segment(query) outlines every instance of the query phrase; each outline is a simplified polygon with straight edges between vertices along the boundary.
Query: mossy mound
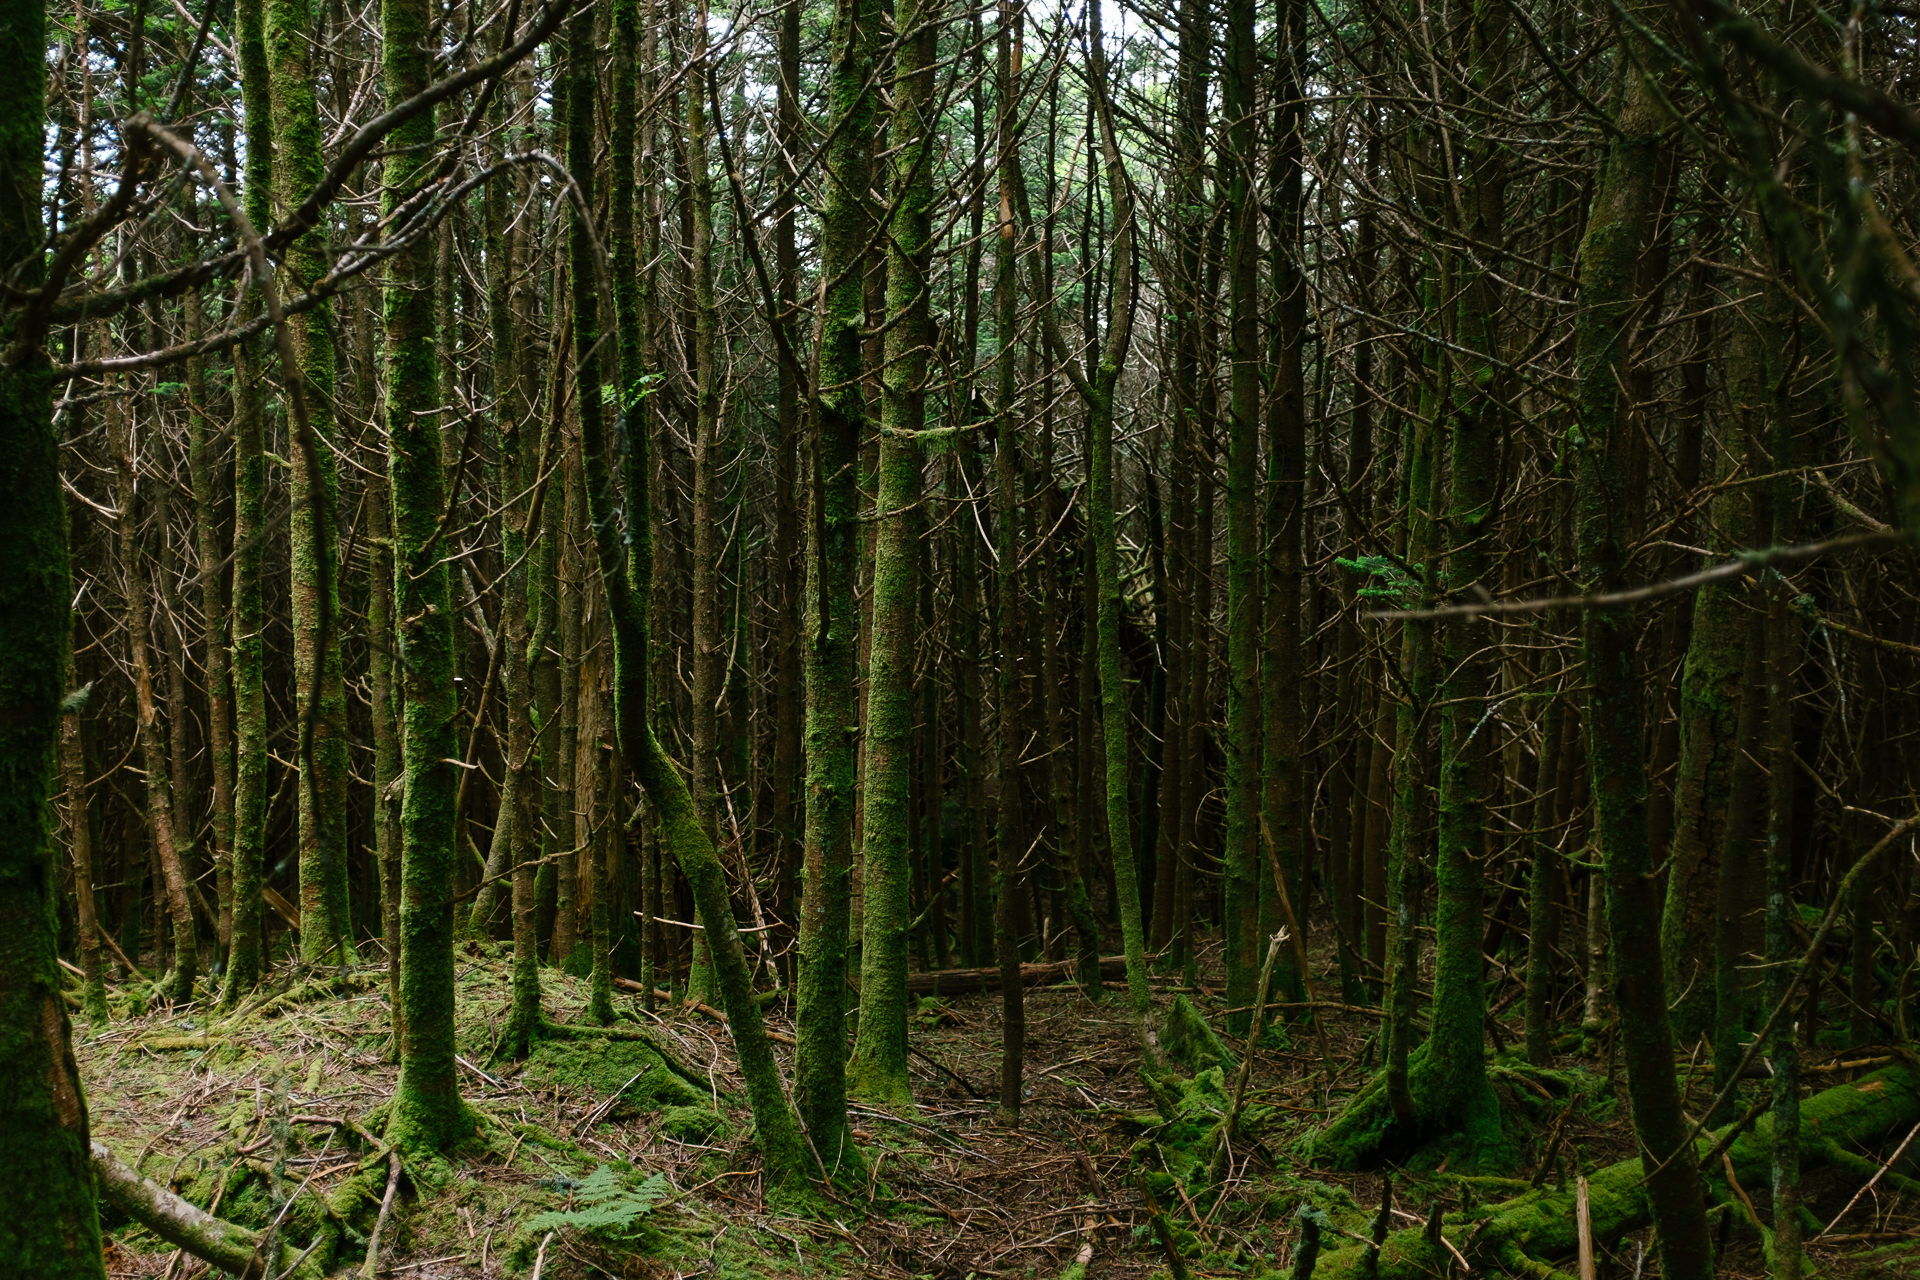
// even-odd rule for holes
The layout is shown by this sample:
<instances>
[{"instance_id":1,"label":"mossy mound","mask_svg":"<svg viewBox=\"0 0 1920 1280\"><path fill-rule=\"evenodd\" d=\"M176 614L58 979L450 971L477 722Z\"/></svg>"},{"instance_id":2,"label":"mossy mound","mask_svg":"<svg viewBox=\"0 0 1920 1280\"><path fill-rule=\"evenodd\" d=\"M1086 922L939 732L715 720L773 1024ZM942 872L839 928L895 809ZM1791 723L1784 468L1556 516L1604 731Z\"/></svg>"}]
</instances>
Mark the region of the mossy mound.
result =
<instances>
[{"instance_id":1,"label":"mossy mound","mask_svg":"<svg viewBox=\"0 0 1920 1280\"><path fill-rule=\"evenodd\" d=\"M1134 1170L1157 1199L1179 1205L1184 1200L1202 1207L1211 1203L1223 1129L1233 1102L1222 1068L1215 1065L1190 1078L1142 1073L1159 1112L1158 1121L1140 1120L1145 1131L1130 1151ZM1246 1129L1269 1120L1270 1109L1252 1105L1242 1108L1239 1124Z\"/></svg>"},{"instance_id":2,"label":"mossy mound","mask_svg":"<svg viewBox=\"0 0 1920 1280\"><path fill-rule=\"evenodd\" d=\"M664 1107L660 1117L660 1129L669 1136L682 1141L695 1142L706 1142L724 1133L727 1127L724 1118L710 1107L697 1105L676 1105Z\"/></svg>"},{"instance_id":3,"label":"mossy mound","mask_svg":"<svg viewBox=\"0 0 1920 1280\"><path fill-rule=\"evenodd\" d=\"M1169 1061L1195 1076L1210 1068L1217 1068L1224 1074L1231 1074L1237 1069L1238 1059L1200 1013L1184 996L1177 996L1168 1010L1161 1032L1161 1043Z\"/></svg>"},{"instance_id":4,"label":"mossy mound","mask_svg":"<svg viewBox=\"0 0 1920 1280\"><path fill-rule=\"evenodd\" d=\"M712 1095L689 1079L678 1066L646 1041L621 1038L543 1039L528 1060L524 1075L530 1082L588 1090L605 1095L619 1094L627 1103L648 1107L693 1107L713 1105Z\"/></svg>"}]
</instances>

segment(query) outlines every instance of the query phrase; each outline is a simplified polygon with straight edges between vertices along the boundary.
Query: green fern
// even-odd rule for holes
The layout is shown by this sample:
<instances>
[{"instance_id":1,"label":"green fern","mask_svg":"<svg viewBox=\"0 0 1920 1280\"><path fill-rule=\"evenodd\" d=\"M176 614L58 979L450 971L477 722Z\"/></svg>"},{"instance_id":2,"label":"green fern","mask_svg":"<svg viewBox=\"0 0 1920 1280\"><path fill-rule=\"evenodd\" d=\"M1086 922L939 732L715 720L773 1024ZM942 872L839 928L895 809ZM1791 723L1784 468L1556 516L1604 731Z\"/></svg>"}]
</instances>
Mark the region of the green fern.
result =
<instances>
[{"instance_id":1,"label":"green fern","mask_svg":"<svg viewBox=\"0 0 1920 1280\"><path fill-rule=\"evenodd\" d=\"M550 1211L536 1216L527 1226L531 1232L541 1232L567 1228L604 1237L622 1237L630 1234L644 1215L669 1194L671 1187L661 1174L655 1173L633 1188L624 1187L618 1174L605 1164L601 1164L573 1189L573 1209L566 1211Z\"/></svg>"}]
</instances>

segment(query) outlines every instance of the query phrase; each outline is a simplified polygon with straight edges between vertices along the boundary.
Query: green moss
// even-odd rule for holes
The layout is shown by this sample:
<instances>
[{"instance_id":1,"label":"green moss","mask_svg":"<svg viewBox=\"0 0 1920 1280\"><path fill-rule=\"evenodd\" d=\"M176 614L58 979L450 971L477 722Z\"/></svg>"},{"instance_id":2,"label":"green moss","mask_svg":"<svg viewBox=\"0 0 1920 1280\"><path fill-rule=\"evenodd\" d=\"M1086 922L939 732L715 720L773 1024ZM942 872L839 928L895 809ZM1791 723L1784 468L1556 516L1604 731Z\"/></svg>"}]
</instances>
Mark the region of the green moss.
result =
<instances>
[{"instance_id":1,"label":"green moss","mask_svg":"<svg viewBox=\"0 0 1920 1280\"><path fill-rule=\"evenodd\" d=\"M538 1084L585 1088L606 1096L618 1093L627 1101L642 1105L673 1106L711 1105L712 1097L704 1088L697 1087L658 1052L642 1041L598 1038L577 1040L542 1040L527 1060L525 1079Z\"/></svg>"},{"instance_id":2,"label":"green moss","mask_svg":"<svg viewBox=\"0 0 1920 1280\"><path fill-rule=\"evenodd\" d=\"M871 180L877 96L871 89L881 7L872 0L835 0L827 93L831 123L823 161L828 177L819 233L826 306L816 349L819 393L814 449L818 497L807 557L804 738L805 746L804 878L800 922L794 1099L810 1139L830 1169L853 1147L846 1133L846 994L853 855L852 845L858 722L855 688L856 636L859 620L854 576L860 561L858 459L866 413L863 371L864 291L859 264L870 243L865 199Z\"/></svg>"},{"instance_id":3,"label":"green moss","mask_svg":"<svg viewBox=\"0 0 1920 1280\"><path fill-rule=\"evenodd\" d=\"M1237 1068L1237 1058L1203 1017L1182 994L1176 997L1167 1014L1161 1032L1162 1047L1170 1062L1195 1074L1212 1067L1228 1073Z\"/></svg>"},{"instance_id":4,"label":"green moss","mask_svg":"<svg viewBox=\"0 0 1920 1280\"><path fill-rule=\"evenodd\" d=\"M667 1106L661 1113L661 1130L672 1137L688 1142L705 1142L725 1132L726 1124L725 1119L709 1107L696 1105Z\"/></svg>"}]
</instances>

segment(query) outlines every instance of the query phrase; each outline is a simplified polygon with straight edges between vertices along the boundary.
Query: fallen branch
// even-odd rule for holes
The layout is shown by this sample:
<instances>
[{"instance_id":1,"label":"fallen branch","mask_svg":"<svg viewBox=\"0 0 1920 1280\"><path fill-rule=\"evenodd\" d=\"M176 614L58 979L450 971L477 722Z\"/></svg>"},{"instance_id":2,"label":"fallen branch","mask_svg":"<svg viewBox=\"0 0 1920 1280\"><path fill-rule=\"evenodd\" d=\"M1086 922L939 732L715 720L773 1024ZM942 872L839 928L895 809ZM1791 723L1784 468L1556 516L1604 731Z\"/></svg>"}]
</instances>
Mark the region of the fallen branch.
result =
<instances>
[{"instance_id":1,"label":"fallen branch","mask_svg":"<svg viewBox=\"0 0 1920 1280\"><path fill-rule=\"evenodd\" d=\"M362 1280L373 1280L377 1273L377 1263L383 1230L387 1222L395 1196L401 1171L401 1162L397 1149L390 1149L388 1153L389 1175L380 1207L373 1229L369 1236L365 1261L361 1272Z\"/></svg>"},{"instance_id":2,"label":"fallen branch","mask_svg":"<svg viewBox=\"0 0 1920 1280\"><path fill-rule=\"evenodd\" d=\"M109 1206L153 1232L159 1238L220 1269L242 1277L264 1276L267 1270L260 1255L261 1234L210 1215L167 1188L141 1176L96 1139L90 1148L98 1193ZM290 1272L298 1256L283 1256L274 1274Z\"/></svg>"},{"instance_id":3,"label":"fallen branch","mask_svg":"<svg viewBox=\"0 0 1920 1280\"><path fill-rule=\"evenodd\" d=\"M984 968L935 970L908 974L907 992L917 995L951 995L1000 990L1001 972L998 966ZM1024 985L1031 987L1053 980L1065 980L1075 977L1078 960L1028 963L1020 965L1021 978ZM1101 978L1124 976L1125 970L1124 956L1107 956L1100 959Z\"/></svg>"}]
</instances>

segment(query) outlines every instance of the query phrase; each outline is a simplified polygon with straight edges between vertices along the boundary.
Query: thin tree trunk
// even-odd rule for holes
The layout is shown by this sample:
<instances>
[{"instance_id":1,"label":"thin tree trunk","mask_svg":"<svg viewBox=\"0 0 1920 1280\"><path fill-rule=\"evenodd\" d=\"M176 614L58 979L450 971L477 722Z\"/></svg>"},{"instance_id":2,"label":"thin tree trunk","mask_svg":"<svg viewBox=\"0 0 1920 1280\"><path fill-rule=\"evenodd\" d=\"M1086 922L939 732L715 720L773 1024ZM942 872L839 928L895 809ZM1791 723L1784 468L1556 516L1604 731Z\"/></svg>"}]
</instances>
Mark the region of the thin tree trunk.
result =
<instances>
[{"instance_id":1,"label":"thin tree trunk","mask_svg":"<svg viewBox=\"0 0 1920 1280\"><path fill-rule=\"evenodd\" d=\"M437 422L437 352L430 241L423 238L394 254L384 300L390 493L393 506L396 616L401 679L404 796L402 810L401 994L403 1015L399 1075L387 1133L402 1147L443 1150L472 1130L472 1116L460 1099L454 1059L453 873L458 741L452 592L440 529L447 488ZM384 90L389 109L424 90L430 76L430 12L425 0L387 0L382 11ZM393 130L384 169L383 208L394 209L423 174L435 136L434 114L425 111Z\"/></svg>"},{"instance_id":2,"label":"thin tree trunk","mask_svg":"<svg viewBox=\"0 0 1920 1280\"><path fill-rule=\"evenodd\" d=\"M1229 313L1229 394L1226 471L1227 565L1227 707L1223 744L1227 761L1223 866L1224 961L1229 1034L1244 1036L1250 1023L1261 954L1259 820L1264 765L1298 797L1298 691L1278 685L1284 667L1297 677L1298 550L1287 550L1287 538L1298 541L1297 489L1289 490L1291 460L1300 457L1298 280L1284 261L1290 246L1275 244L1275 284L1282 296L1274 346L1283 351L1273 390L1276 429L1271 440L1270 553L1274 558L1266 662L1270 695L1265 736L1261 733L1262 597L1258 582L1259 309L1260 206L1254 196L1257 135L1254 0L1228 0L1226 18L1224 185L1220 195L1226 204ZM1299 864L1293 835L1298 803L1268 812L1269 831L1289 875ZM1287 93L1292 51L1283 37L1280 93ZM1275 200L1298 199L1298 183L1283 176ZM1290 634L1297 642L1284 653L1280 647Z\"/></svg>"},{"instance_id":3,"label":"thin tree trunk","mask_svg":"<svg viewBox=\"0 0 1920 1280\"><path fill-rule=\"evenodd\" d=\"M286 319L307 406L306 422L318 446L292 448L291 565L295 700L299 722L299 869L302 959L311 964L348 962L353 958L347 888L347 829L348 743L340 637L337 559L337 474L333 461L335 356L330 306L325 303ZM272 181L276 208L291 211L320 183L324 168L312 54L314 49L310 0L267 0L266 33L270 64L270 106L275 148ZM334 265L323 231L315 229L293 241L286 263L296 288L312 287Z\"/></svg>"},{"instance_id":4,"label":"thin tree trunk","mask_svg":"<svg viewBox=\"0 0 1920 1280\"><path fill-rule=\"evenodd\" d=\"M116 465L118 516L118 556L123 585L136 717L136 734L144 775L145 818L165 891L172 932L173 964L160 989L166 999L185 1002L193 998L197 966L197 935L181 853L176 844L170 768L158 718L152 671L152 587L138 538L142 501L135 450L124 401L111 397L106 403L109 443Z\"/></svg>"},{"instance_id":5,"label":"thin tree trunk","mask_svg":"<svg viewBox=\"0 0 1920 1280\"><path fill-rule=\"evenodd\" d=\"M797 910L805 803L799 792L802 758L803 701L800 645L806 574L800 519L801 372L783 359L777 373L773 568L774 612L772 713L773 723L773 761L771 777L774 877L781 914ZM774 213L774 253L779 313L772 319L792 341L800 268L797 240L797 168L801 163L801 0L788 0L781 10L778 44L779 84L775 119L782 160L778 170L781 187ZM929 926L940 939L944 954L944 923L937 916Z\"/></svg>"},{"instance_id":6,"label":"thin tree trunk","mask_svg":"<svg viewBox=\"0 0 1920 1280\"><path fill-rule=\"evenodd\" d=\"M10 1208L0 1216L0 1252L14 1273L96 1280L104 1276L101 1234L94 1198L88 1114L73 1051L57 953L54 899L60 882L49 823L68 651L70 587L59 436L52 421L52 381L44 350L32 337L22 360L0 369L0 540L10 560L0 579L0 1025L9 1029L0 1042L0 1133L4 1133L5 1159L0 1161L0 1196ZM24 291L40 288L45 263L41 147L48 37L43 4L27 0L0 10L0 199L0 274ZM0 340L13 347L18 307L0 313Z\"/></svg>"},{"instance_id":7,"label":"thin tree trunk","mask_svg":"<svg viewBox=\"0 0 1920 1280\"><path fill-rule=\"evenodd\" d=\"M201 663L205 678L208 712L206 744L210 763L211 791L210 843L216 883L216 938L223 955L230 948L233 906L234 765L230 595L231 577L223 570L228 558L223 517L231 519L226 464L217 460L205 381L204 361L196 358L187 363L187 388L189 405L188 452L203 623L203 648ZM190 293L185 301L189 334L198 336L204 327L198 293Z\"/></svg>"},{"instance_id":8,"label":"thin tree trunk","mask_svg":"<svg viewBox=\"0 0 1920 1280\"><path fill-rule=\"evenodd\" d=\"M1021 1114L1025 1040L1025 1008L1014 907L1024 840L1020 799L1018 722L1014 714L1019 656L1025 652L1018 594L1018 512L1021 505L1016 383L1017 279L1017 239L1012 186L1017 174L1007 158L1017 143L1017 99L1022 56L1021 12L1010 0L1003 0L998 15L996 74L996 140L1000 193L994 296L999 347L997 355L995 497L997 643L996 698L996 774L999 792L996 829L997 889L997 952L1002 979L1002 1055L998 1117L1008 1127L1018 1127Z\"/></svg>"},{"instance_id":9,"label":"thin tree trunk","mask_svg":"<svg viewBox=\"0 0 1920 1280\"><path fill-rule=\"evenodd\" d=\"M698 819L689 789L649 726L653 529L647 486L650 449L644 432L630 432L617 488L601 398L592 392L600 388L600 279L592 230L581 211L593 209L592 118L583 110L593 82L593 14L583 9L571 19L567 36L568 160L584 199L572 212L569 242L577 399L590 526L612 637L614 725L621 756L634 769L658 815L662 835L692 887L700 921L708 936L715 978L732 1034L770 1186L789 1192L804 1191L819 1165L808 1151L783 1090L732 913L724 870ZM690 94L707 81L705 65L693 65ZM623 541L615 506L623 508L628 522Z\"/></svg>"},{"instance_id":10,"label":"thin tree trunk","mask_svg":"<svg viewBox=\"0 0 1920 1280\"><path fill-rule=\"evenodd\" d=\"M826 191L821 233L823 310L817 323L811 521L807 545L805 684L806 794L803 895L801 904L795 1100L814 1149L830 1174L858 1161L846 1129L846 992L852 881L857 718L854 663L857 617L854 587L860 532L857 460L866 413L862 388L864 307L860 262L868 234L865 197L870 181L876 104L871 88L878 14L871 0L835 0L828 82L831 124L824 162Z\"/></svg>"},{"instance_id":11,"label":"thin tree trunk","mask_svg":"<svg viewBox=\"0 0 1920 1280\"><path fill-rule=\"evenodd\" d=\"M100 929L94 887L92 824L86 770L82 708L74 704L83 696L76 691L63 703L60 728L59 759L65 797L66 825L73 860L79 954L83 976L82 1007L95 1032L105 1028L110 1016L106 998ZM65 685L71 689L76 680L70 650L66 660Z\"/></svg>"},{"instance_id":12,"label":"thin tree trunk","mask_svg":"<svg viewBox=\"0 0 1920 1280\"><path fill-rule=\"evenodd\" d=\"M715 296L712 238L713 197L708 154L705 90L695 84L686 94L686 161L692 327L693 400L691 547L692 556L691 709L689 724L690 783L696 812L709 842L718 842L721 781L718 770L718 725L727 643L720 615L724 545L719 472L722 466L718 337L719 315ZM708 938L695 931L688 997L700 1003L712 999ZM690 28L690 62L700 66L706 50L706 29L697 18Z\"/></svg>"},{"instance_id":13,"label":"thin tree trunk","mask_svg":"<svg viewBox=\"0 0 1920 1280\"><path fill-rule=\"evenodd\" d=\"M887 328L881 372L882 411L871 639L863 779L864 810L861 1016L848 1072L850 1091L867 1100L898 1106L910 1103L913 1091L907 1069L907 1000L905 986L909 959L911 810L909 800L914 698L916 523L913 510L922 498L922 449L913 434L923 429L928 358L934 137L934 60L942 0L898 0L889 130L891 215L887 229Z\"/></svg>"},{"instance_id":14,"label":"thin tree trunk","mask_svg":"<svg viewBox=\"0 0 1920 1280\"><path fill-rule=\"evenodd\" d=\"M1694 1160L1678 1157L1687 1131L1673 1069L1673 1052L1646 829L1646 763L1643 755L1641 689L1628 613L1619 609L1590 609L1582 615L1582 647L1587 687L1587 733L1596 834L1604 854L1608 917L1628 1083L1665 1275L1671 1280L1707 1280L1713 1269L1701 1181ZM1635 309L1633 268L1649 233L1661 132L1667 125L1657 88L1647 80L1652 48L1636 33L1622 67L1624 90L1614 138L1595 190L1580 255L1580 304L1574 325L1579 443L1576 450L1578 554L1583 582L1594 590L1614 589L1625 580L1628 453L1619 410L1625 335Z\"/></svg>"}]
</instances>

